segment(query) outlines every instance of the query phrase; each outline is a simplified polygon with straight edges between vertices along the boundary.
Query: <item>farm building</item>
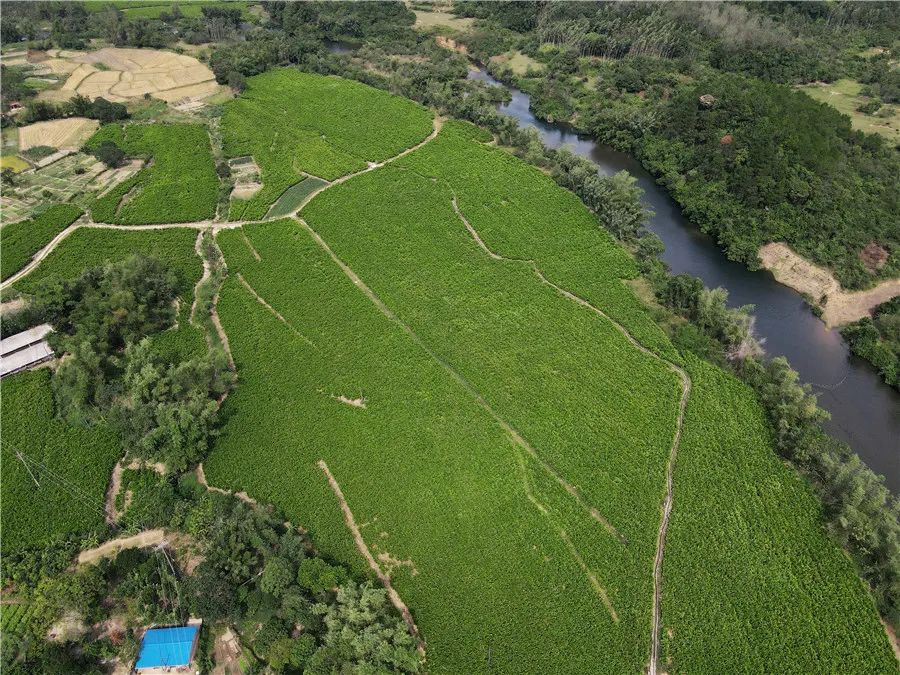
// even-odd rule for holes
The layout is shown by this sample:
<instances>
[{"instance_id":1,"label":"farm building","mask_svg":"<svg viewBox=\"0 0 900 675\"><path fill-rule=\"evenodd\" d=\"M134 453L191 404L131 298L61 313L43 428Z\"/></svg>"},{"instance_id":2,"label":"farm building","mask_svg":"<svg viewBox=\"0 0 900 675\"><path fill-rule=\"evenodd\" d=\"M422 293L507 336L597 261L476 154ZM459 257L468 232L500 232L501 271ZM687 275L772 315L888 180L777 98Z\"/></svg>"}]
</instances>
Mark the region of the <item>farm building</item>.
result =
<instances>
[{"instance_id":1,"label":"farm building","mask_svg":"<svg viewBox=\"0 0 900 675\"><path fill-rule=\"evenodd\" d=\"M54 354L44 338L52 331L52 327L49 323L38 326L0 340L0 377L19 372L45 362L53 358Z\"/></svg>"},{"instance_id":2,"label":"farm building","mask_svg":"<svg viewBox=\"0 0 900 675\"><path fill-rule=\"evenodd\" d=\"M157 673L182 672L188 672L190 664L193 660L198 643L201 621L190 621L184 626L148 629L144 635L142 640L138 659L134 667L137 672L143 675L151 675Z\"/></svg>"}]
</instances>

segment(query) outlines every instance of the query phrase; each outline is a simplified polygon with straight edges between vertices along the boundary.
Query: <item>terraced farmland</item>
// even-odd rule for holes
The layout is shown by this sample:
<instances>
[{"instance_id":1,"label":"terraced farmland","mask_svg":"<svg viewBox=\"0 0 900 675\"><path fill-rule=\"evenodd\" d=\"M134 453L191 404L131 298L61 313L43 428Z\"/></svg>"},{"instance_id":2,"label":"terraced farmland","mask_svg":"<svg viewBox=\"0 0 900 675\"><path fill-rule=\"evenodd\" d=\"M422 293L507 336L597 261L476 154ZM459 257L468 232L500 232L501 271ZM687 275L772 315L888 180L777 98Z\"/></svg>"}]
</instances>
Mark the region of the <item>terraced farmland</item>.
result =
<instances>
[{"instance_id":1,"label":"terraced farmland","mask_svg":"<svg viewBox=\"0 0 900 675\"><path fill-rule=\"evenodd\" d=\"M241 97L227 103L223 118L224 152L229 157L251 155L262 170L263 188L249 200L233 200L230 215L231 220L262 218L272 203L289 187L308 174L328 180L365 168L368 162L377 162L392 156L424 139L432 129L431 116L425 109L411 101L349 81L283 69L248 78L247 88Z\"/></svg>"}]
</instances>

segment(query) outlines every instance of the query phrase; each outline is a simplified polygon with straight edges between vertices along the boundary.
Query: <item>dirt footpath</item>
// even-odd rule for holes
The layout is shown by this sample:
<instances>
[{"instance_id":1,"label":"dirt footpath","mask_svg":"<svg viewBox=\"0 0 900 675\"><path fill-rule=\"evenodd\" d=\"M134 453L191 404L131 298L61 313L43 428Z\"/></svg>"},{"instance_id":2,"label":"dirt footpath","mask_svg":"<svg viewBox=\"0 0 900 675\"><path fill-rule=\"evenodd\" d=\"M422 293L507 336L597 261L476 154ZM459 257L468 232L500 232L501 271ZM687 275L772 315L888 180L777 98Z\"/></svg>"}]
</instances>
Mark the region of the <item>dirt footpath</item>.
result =
<instances>
[{"instance_id":1,"label":"dirt footpath","mask_svg":"<svg viewBox=\"0 0 900 675\"><path fill-rule=\"evenodd\" d=\"M843 290L829 270L820 267L803 258L782 242L768 243L759 249L758 254L764 268L772 272L777 281L811 297L815 303L820 304L823 310L822 319L829 328L844 325L870 315L875 307L900 294L900 279L891 279L883 281L874 288L863 291L850 292Z\"/></svg>"},{"instance_id":2,"label":"dirt footpath","mask_svg":"<svg viewBox=\"0 0 900 675\"><path fill-rule=\"evenodd\" d=\"M157 528L134 535L110 540L97 547L83 551L78 555L78 563L82 564L95 562L103 558L115 555L122 550L132 548L144 548L162 543L165 539L165 531L161 528Z\"/></svg>"}]
</instances>

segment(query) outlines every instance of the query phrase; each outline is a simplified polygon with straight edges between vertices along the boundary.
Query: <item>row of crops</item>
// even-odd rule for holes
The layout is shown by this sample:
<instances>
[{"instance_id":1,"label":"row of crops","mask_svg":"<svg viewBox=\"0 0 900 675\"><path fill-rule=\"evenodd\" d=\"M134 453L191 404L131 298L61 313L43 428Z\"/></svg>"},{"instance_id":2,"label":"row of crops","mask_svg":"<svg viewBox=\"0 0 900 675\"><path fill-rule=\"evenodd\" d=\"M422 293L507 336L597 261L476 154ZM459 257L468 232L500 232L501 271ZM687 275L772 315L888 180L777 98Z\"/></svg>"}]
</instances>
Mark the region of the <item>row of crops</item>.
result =
<instances>
[{"instance_id":1,"label":"row of crops","mask_svg":"<svg viewBox=\"0 0 900 675\"><path fill-rule=\"evenodd\" d=\"M82 212L78 207L71 205L52 205L40 214L29 220L12 223L0 227L0 248L2 252L0 259L0 279L5 280L26 266L37 252L45 246L57 235L81 216Z\"/></svg>"},{"instance_id":2,"label":"row of crops","mask_svg":"<svg viewBox=\"0 0 900 675\"><path fill-rule=\"evenodd\" d=\"M3 633L18 634L24 632L34 611L34 605L23 603L17 603L15 604L0 604L0 629Z\"/></svg>"},{"instance_id":3,"label":"row of crops","mask_svg":"<svg viewBox=\"0 0 900 675\"><path fill-rule=\"evenodd\" d=\"M762 411L749 387L707 363L688 357L687 365L693 382L676 473L675 505L669 529L664 570L662 614L664 647L673 661L671 672L894 673L898 669L871 599L848 558L824 532L817 500L803 479L774 455Z\"/></svg>"},{"instance_id":4,"label":"row of crops","mask_svg":"<svg viewBox=\"0 0 900 675\"><path fill-rule=\"evenodd\" d=\"M249 78L246 90L241 97L226 104L223 119L224 153L229 157L252 155L261 170L264 187L250 200L233 200L229 217L233 220L263 218L270 204L305 173L329 180L366 167L366 161L383 161L427 137L432 127L431 113L411 101L346 80L282 69Z\"/></svg>"},{"instance_id":5,"label":"row of crops","mask_svg":"<svg viewBox=\"0 0 900 675\"><path fill-rule=\"evenodd\" d=\"M435 140L399 161L396 165L439 180L456 197L459 208L491 250L505 257L532 259L549 279L604 310L647 347L677 363L682 359L657 324L623 281L638 276L635 261L597 223L597 219L573 193L559 188L551 178L502 150L485 146L475 127L465 122L451 121L446 124Z\"/></svg>"},{"instance_id":6,"label":"row of crops","mask_svg":"<svg viewBox=\"0 0 900 675\"><path fill-rule=\"evenodd\" d=\"M204 126L197 124L108 124L101 128L85 145L89 148L95 148L105 141L113 141L131 157L151 158L149 165L96 200L91 209L93 221L136 225L159 223L178 223L211 219L215 214L219 183L212 156L209 137Z\"/></svg>"},{"instance_id":7,"label":"row of crops","mask_svg":"<svg viewBox=\"0 0 900 675\"><path fill-rule=\"evenodd\" d=\"M2 454L3 480L0 503L3 515L3 551L45 544L59 537L89 530L103 525L102 505L110 473L120 454L120 444L115 434L104 424L83 427L71 425L56 418L49 371L41 369L4 379L2 404L3 432ZM25 465L15 456L21 450L29 459L48 467L52 473L47 473L33 464Z\"/></svg>"}]
</instances>

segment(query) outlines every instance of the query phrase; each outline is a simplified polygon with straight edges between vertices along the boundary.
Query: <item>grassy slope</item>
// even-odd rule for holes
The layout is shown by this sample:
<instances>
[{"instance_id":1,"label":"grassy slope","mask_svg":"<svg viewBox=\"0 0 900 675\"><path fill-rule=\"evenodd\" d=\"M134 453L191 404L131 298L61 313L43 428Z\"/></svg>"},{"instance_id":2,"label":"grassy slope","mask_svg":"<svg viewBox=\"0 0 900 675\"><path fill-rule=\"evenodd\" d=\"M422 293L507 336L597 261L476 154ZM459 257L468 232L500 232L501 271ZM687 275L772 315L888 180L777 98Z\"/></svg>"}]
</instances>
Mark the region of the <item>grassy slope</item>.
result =
<instances>
[{"instance_id":1,"label":"grassy slope","mask_svg":"<svg viewBox=\"0 0 900 675\"><path fill-rule=\"evenodd\" d=\"M38 216L30 220L4 225L0 230L0 278L7 279L25 266L39 250L45 246L57 235L82 215L82 211L73 205L53 205Z\"/></svg>"},{"instance_id":2,"label":"grassy slope","mask_svg":"<svg viewBox=\"0 0 900 675\"><path fill-rule=\"evenodd\" d=\"M32 272L14 284L14 290L24 293L33 293L44 280L75 278L86 268L122 260L132 254L155 257L169 264L177 272L180 282L180 308L177 330L170 330L153 337L161 353L169 358L185 358L205 353L206 345L203 332L189 324L188 317L193 297L193 288L202 275L202 263L193 250L197 232L189 228L139 231L81 228L70 235Z\"/></svg>"},{"instance_id":3,"label":"grassy slope","mask_svg":"<svg viewBox=\"0 0 900 675\"><path fill-rule=\"evenodd\" d=\"M850 117L853 128L869 133L877 133L882 135L890 142L896 143L900 141L900 108L895 104L885 104L882 109L890 111L890 116L882 117L877 114L868 114L858 111L857 107L871 99L860 95L863 85L858 81L847 79L841 79L823 86L816 84L803 85L798 88L814 99L829 104L844 114Z\"/></svg>"},{"instance_id":4,"label":"grassy slope","mask_svg":"<svg viewBox=\"0 0 900 675\"><path fill-rule=\"evenodd\" d=\"M427 110L411 101L351 81L300 72L292 69L281 69L248 79L247 89L239 98L225 104L223 120L224 152L229 157L252 155L262 171L263 189L250 200L233 200L230 216L233 220L261 218L273 201L300 178L303 172L330 180L365 167L367 161L381 161L422 140L431 130L431 115Z\"/></svg>"},{"instance_id":5,"label":"grassy slope","mask_svg":"<svg viewBox=\"0 0 900 675\"><path fill-rule=\"evenodd\" d=\"M85 144L92 148L107 140L115 141L129 156L152 157L152 164L117 186L95 201L91 209L93 219L97 222L132 224L175 223L211 219L215 214L219 183L212 157L209 138L204 126L195 124L132 124L128 125L110 124L103 127ZM128 200L118 209L120 203L127 193ZM136 191L128 194L136 186Z\"/></svg>"},{"instance_id":6,"label":"grassy slope","mask_svg":"<svg viewBox=\"0 0 900 675\"><path fill-rule=\"evenodd\" d=\"M111 470L121 453L119 441L108 427L99 425L88 428L72 426L56 419L50 385L50 370L43 369L4 378L2 405L3 429L2 457L3 469L3 487L0 498L3 516L3 548L4 552L27 546L42 545L59 536L81 532L103 525L103 501ZM57 481L39 475L40 487L36 487L24 466L15 456L15 451L21 451L30 457L43 463L52 471L77 488L78 495L64 488Z\"/></svg>"},{"instance_id":7,"label":"grassy slope","mask_svg":"<svg viewBox=\"0 0 900 675\"><path fill-rule=\"evenodd\" d=\"M688 366L693 382L676 477L675 500L664 568L663 629L673 631L664 648L673 657L673 672L884 673L898 672L872 602L850 561L825 534L817 501L804 481L774 455L761 409L748 387L710 365L689 357Z\"/></svg>"}]
</instances>

